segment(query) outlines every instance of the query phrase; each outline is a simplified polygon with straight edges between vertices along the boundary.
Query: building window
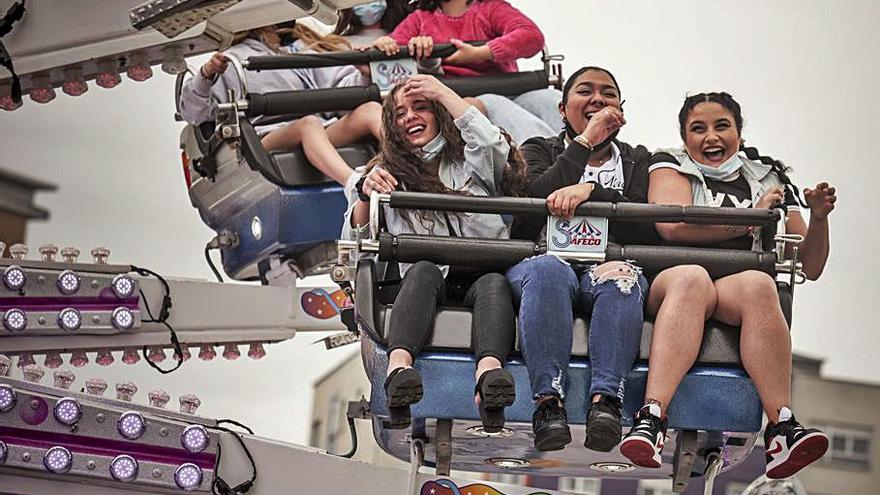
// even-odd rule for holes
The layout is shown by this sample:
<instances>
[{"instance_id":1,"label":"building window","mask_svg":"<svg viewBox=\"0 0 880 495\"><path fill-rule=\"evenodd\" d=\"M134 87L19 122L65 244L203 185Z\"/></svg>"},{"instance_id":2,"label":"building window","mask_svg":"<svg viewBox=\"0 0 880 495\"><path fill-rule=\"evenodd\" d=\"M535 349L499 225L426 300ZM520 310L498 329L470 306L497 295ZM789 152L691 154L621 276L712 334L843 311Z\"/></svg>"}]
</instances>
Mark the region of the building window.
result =
<instances>
[{"instance_id":1,"label":"building window","mask_svg":"<svg viewBox=\"0 0 880 495\"><path fill-rule=\"evenodd\" d=\"M320 447L320 440L321 420L314 420L311 425L310 440L310 445L314 447Z\"/></svg>"},{"instance_id":2,"label":"building window","mask_svg":"<svg viewBox=\"0 0 880 495\"><path fill-rule=\"evenodd\" d=\"M667 479L668 480L646 480L640 481L638 489L636 493L639 495L675 495L672 489L672 481Z\"/></svg>"},{"instance_id":3,"label":"building window","mask_svg":"<svg viewBox=\"0 0 880 495\"><path fill-rule=\"evenodd\" d=\"M864 469L870 469L870 456L872 432L870 426L863 429L849 427L827 426L822 429L830 437L830 447L825 456L825 460L840 465L844 465Z\"/></svg>"},{"instance_id":4,"label":"building window","mask_svg":"<svg viewBox=\"0 0 880 495\"><path fill-rule=\"evenodd\" d=\"M600 480L595 479L581 478L564 477L559 480L558 490L560 491L588 495L598 495L600 488Z\"/></svg>"},{"instance_id":5,"label":"building window","mask_svg":"<svg viewBox=\"0 0 880 495\"><path fill-rule=\"evenodd\" d=\"M523 485L526 477L524 475L520 475L504 473L489 473L488 481L496 483L501 483L511 485Z\"/></svg>"}]
</instances>

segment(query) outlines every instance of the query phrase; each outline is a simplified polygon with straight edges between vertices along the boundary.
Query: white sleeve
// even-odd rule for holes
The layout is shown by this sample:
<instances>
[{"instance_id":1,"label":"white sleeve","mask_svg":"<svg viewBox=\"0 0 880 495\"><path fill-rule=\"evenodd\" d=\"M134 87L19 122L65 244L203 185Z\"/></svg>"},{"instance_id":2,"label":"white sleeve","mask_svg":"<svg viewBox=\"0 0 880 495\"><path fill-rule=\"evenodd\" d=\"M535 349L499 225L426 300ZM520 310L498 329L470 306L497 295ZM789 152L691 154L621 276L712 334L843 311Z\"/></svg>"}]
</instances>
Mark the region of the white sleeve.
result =
<instances>
[{"instance_id":1,"label":"white sleeve","mask_svg":"<svg viewBox=\"0 0 880 495\"><path fill-rule=\"evenodd\" d=\"M648 169L649 173L655 170L665 168L669 168L678 171L682 170L680 164L675 163L671 162L658 162L660 163L651 164Z\"/></svg>"},{"instance_id":2,"label":"white sleeve","mask_svg":"<svg viewBox=\"0 0 880 495\"><path fill-rule=\"evenodd\" d=\"M363 226L356 228L351 226L351 218L354 208L359 201L358 195L355 186L363 175L363 172L355 171L350 176L343 188L344 193L348 203L348 206L344 215L344 220L341 235L341 239L346 240L354 240L359 232L361 238L367 237L369 230L369 226Z\"/></svg>"},{"instance_id":3,"label":"white sleeve","mask_svg":"<svg viewBox=\"0 0 880 495\"><path fill-rule=\"evenodd\" d=\"M510 146L498 127L492 124L487 117L477 110L474 106L470 106L464 114L455 120L455 125L460 131L465 144L464 157L465 166L472 172L476 174L495 190L488 191L491 196L500 195L500 188L503 173L507 164Z\"/></svg>"},{"instance_id":4,"label":"white sleeve","mask_svg":"<svg viewBox=\"0 0 880 495\"><path fill-rule=\"evenodd\" d=\"M191 124L196 125L200 124L213 118L214 101L213 100L213 86L215 81L203 77L200 69L194 77L187 80L182 87L181 92L180 109L181 115L185 121Z\"/></svg>"}]
</instances>

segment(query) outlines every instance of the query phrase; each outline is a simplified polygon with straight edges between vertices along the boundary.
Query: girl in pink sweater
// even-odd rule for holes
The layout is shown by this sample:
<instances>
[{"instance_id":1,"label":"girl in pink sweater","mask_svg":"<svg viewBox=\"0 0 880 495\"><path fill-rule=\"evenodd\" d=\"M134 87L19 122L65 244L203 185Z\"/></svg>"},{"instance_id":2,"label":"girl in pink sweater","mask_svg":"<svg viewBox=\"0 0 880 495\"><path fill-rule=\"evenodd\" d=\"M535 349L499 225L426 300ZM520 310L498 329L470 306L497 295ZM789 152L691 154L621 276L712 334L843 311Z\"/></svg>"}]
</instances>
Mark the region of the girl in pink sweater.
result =
<instances>
[{"instance_id":1,"label":"girl in pink sweater","mask_svg":"<svg viewBox=\"0 0 880 495\"><path fill-rule=\"evenodd\" d=\"M447 76L476 76L518 71L517 59L530 57L540 52L544 44L543 34L534 22L504 0L419 0L417 10L407 16L391 33L376 40L372 46L390 55L397 53L400 46L407 46L418 60L430 58L434 44L451 43L459 49L441 62L441 69ZM533 136L552 137L561 131L562 123L557 108L562 96L556 89L542 89L525 93L512 100L493 93L477 97L491 120L508 131L519 144ZM469 45L464 41L486 41L485 45L477 47Z\"/></svg>"}]
</instances>

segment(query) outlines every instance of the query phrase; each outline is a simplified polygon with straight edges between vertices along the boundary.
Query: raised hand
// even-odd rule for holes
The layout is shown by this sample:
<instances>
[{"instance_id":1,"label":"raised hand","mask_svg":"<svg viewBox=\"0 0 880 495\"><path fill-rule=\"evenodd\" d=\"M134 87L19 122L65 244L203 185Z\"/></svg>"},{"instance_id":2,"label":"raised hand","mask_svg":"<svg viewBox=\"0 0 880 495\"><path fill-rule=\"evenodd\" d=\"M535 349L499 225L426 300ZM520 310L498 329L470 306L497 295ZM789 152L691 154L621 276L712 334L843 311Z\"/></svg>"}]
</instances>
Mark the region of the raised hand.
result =
<instances>
[{"instance_id":1,"label":"raised hand","mask_svg":"<svg viewBox=\"0 0 880 495\"><path fill-rule=\"evenodd\" d=\"M621 128L626 122L622 112L618 108L607 106L592 116L588 123L586 128L581 135L592 145L595 146L604 141L615 132Z\"/></svg>"},{"instance_id":2,"label":"raised hand","mask_svg":"<svg viewBox=\"0 0 880 495\"><path fill-rule=\"evenodd\" d=\"M228 67L228 60L224 54L220 52L215 52L212 56L201 68L201 74L207 79L211 79L218 74L224 73Z\"/></svg>"},{"instance_id":3,"label":"raised hand","mask_svg":"<svg viewBox=\"0 0 880 495\"><path fill-rule=\"evenodd\" d=\"M547 205L552 215L562 217L566 219L572 218L578 205L587 200L594 188L594 183L583 183L561 188L550 194L547 199Z\"/></svg>"},{"instance_id":4,"label":"raised hand","mask_svg":"<svg viewBox=\"0 0 880 495\"><path fill-rule=\"evenodd\" d=\"M771 208L783 202L784 198L784 190L782 186L774 186L765 192L754 206L756 208Z\"/></svg>"},{"instance_id":5,"label":"raised hand","mask_svg":"<svg viewBox=\"0 0 880 495\"><path fill-rule=\"evenodd\" d=\"M819 220L823 220L827 218L828 214L834 209L836 200L836 189L825 182L821 182L813 189L805 188L804 193L805 199L811 211L811 218Z\"/></svg>"}]
</instances>

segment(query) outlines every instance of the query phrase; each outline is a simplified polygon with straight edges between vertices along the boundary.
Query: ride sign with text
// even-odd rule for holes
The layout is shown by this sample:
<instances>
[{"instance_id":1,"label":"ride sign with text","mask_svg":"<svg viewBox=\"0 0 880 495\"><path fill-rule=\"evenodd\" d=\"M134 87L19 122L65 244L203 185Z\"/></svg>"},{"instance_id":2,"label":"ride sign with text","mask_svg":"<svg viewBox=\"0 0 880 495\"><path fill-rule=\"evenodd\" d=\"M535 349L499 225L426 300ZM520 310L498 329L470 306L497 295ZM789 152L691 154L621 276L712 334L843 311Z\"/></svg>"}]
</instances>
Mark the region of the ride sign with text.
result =
<instances>
[{"instance_id":1,"label":"ride sign with text","mask_svg":"<svg viewBox=\"0 0 880 495\"><path fill-rule=\"evenodd\" d=\"M575 216L570 219L549 216L547 227L547 246L549 251L578 252L605 252L608 235L608 219L604 217Z\"/></svg>"}]
</instances>

